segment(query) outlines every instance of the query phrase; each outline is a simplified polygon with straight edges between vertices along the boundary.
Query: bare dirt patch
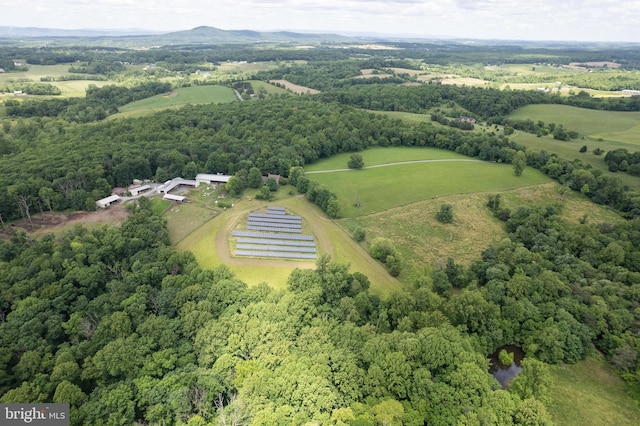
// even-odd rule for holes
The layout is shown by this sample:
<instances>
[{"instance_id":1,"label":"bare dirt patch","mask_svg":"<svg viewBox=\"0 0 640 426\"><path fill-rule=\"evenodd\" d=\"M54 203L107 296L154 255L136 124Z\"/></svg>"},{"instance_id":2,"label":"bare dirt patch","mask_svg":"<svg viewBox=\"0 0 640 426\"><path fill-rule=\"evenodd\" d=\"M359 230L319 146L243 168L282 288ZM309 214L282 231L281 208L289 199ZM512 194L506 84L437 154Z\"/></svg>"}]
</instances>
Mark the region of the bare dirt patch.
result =
<instances>
[{"instance_id":1,"label":"bare dirt patch","mask_svg":"<svg viewBox=\"0 0 640 426\"><path fill-rule=\"evenodd\" d=\"M461 86L465 85L468 86L483 86L491 83L481 79L474 78L470 78L446 78L442 80L442 84L445 84Z\"/></svg>"},{"instance_id":2,"label":"bare dirt patch","mask_svg":"<svg viewBox=\"0 0 640 426\"><path fill-rule=\"evenodd\" d=\"M269 82L273 84L277 83L281 85L287 89L297 94L316 94L321 92L318 90L294 84L285 80L272 80Z\"/></svg>"},{"instance_id":3,"label":"bare dirt patch","mask_svg":"<svg viewBox=\"0 0 640 426\"><path fill-rule=\"evenodd\" d=\"M570 63L568 67L572 67L578 69L586 67L605 67L615 69L619 68L620 64L614 62L606 61L593 61L591 62L574 62Z\"/></svg>"},{"instance_id":4,"label":"bare dirt patch","mask_svg":"<svg viewBox=\"0 0 640 426\"><path fill-rule=\"evenodd\" d=\"M47 235L53 233L62 232L76 225L81 225L85 227L90 228L102 225L119 226L126 221L130 215L130 211L121 205L115 205L108 208L93 212L86 212L86 211L67 213L45 213L32 216L32 221L24 220L17 221L12 224L14 229L19 228L24 230L32 235L37 236Z\"/></svg>"}]
</instances>

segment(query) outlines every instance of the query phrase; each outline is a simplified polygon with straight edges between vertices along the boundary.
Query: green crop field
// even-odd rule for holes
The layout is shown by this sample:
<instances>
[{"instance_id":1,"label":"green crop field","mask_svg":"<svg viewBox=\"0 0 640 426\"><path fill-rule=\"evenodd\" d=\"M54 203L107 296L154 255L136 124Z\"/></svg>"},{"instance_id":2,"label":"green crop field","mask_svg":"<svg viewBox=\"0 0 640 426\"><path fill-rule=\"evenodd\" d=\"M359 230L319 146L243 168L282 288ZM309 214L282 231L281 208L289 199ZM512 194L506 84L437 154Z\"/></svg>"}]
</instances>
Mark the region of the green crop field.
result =
<instances>
[{"instance_id":1,"label":"green crop field","mask_svg":"<svg viewBox=\"0 0 640 426\"><path fill-rule=\"evenodd\" d=\"M402 160L400 154L393 159L390 153L385 162L397 163L367 169L377 161L368 160L367 150L363 152L365 168L361 170L350 170L322 172L316 169L326 165L329 170L336 167L330 167L335 159L328 163L321 162L314 166L315 173L309 173L307 177L324 185L336 194L343 208L344 217L360 216L432 198L457 194L492 191L496 192L548 182L550 179L535 169L527 168L522 176L516 178L510 165L484 162L450 153L446 156L442 151L424 148L423 157L432 154L435 158L413 158ZM406 152L417 155L422 149L414 149ZM402 164L397 164L405 161L415 161ZM347 165L345 160L341 169Z\"/></svg>"},{"instance_id":2,"label":"green crop field","mask_svg":"<svg viewBox=\"0 0 640 426\"><path fill-rule=\"evenodd\" d=\"M34 83L40 83L42 78L52 77L55 78L66 76L75 75L68 72L71 64L58 64L56 65L29 65L28 71L16 73L0 73L0 84L10 81L22 81ZM110 81L83 80L71 80L67 81L53 81L45 83L53 85L59 88L63 94L60 97L85 97L87 86L92 85L100 87L114 83Z\"/></svg>"},{"instance_id":3,"label":"green crop field","mask_svg":"<svg viewBox=\"0 0 640 426\"><path fill-rule=\"evenodd\" d=\"M231 88L215 85L207 85L205 86L194 86L177 89L170 94L157 95L149 98L127 104L119 108L120 113L124 114L141 111L155 111L175 107L179 107L188 104L227 103L237 101L237 98Z\"/></svg>"},{"instance_id":4,"label":"green crop field","mask_svg":"<svg viewBox=\"0 0 640 426\"><path fill-rule=\"evenodd\" d=\"M640 418L640 405L630 396L628 387L616 373L603 361L591 358L572 365L564 365L552 368L553 383L551 387L552 403L549 407L550 414L556 424L565 426L600 425L614 425L618 426L637 425Z\"/></svg>"}]
</instances>

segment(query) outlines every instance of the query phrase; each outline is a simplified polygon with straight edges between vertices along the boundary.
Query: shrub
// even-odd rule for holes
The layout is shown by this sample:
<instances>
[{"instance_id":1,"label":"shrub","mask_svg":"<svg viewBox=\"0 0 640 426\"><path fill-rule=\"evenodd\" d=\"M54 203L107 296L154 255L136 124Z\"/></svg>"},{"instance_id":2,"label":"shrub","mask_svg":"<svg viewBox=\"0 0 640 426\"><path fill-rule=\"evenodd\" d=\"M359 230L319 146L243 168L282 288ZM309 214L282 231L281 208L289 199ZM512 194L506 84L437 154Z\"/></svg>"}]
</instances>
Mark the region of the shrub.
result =
<instances>
[{"instance_id":1,"label":"shrub","mask_svg":"<svg viewBox=\"0 0 640 426\"><path fill-rule=\"evenodd\" d=\"M453 222L453 210L452 205L448 204L443 204L440 206L440 210L436 213L436 219L440 222L444 224L448 224Z\"/></svg>"},{"instance_id":2,"label":"shrub","mask_svg":"<svg viewBox=\"0 0 640 426\"><path fill-rule=\"evenodd\" d=\"M361 242L365 240L366 236L365 230L360 227L359 227L354 230L353 235L354 240L358 241L356 242Z\"/></svg>"}]
</instances>

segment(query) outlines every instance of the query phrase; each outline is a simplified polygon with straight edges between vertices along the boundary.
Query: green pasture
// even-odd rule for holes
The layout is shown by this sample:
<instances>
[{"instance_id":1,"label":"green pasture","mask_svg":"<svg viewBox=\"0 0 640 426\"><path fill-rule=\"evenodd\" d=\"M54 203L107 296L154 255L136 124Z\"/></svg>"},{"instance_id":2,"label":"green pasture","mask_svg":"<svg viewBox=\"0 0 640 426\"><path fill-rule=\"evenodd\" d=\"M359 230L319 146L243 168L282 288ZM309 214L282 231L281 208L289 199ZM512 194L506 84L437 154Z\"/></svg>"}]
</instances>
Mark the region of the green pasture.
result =
<instances>
[{"instance_id":1,"label":"green pasture","mask_svg":"<svg viewBox=\"0 0 640 426\"><path fill-rule=\"evenodd\" d=\"M507 117L524 120L529 119L535 121L541 120L547 123L562 124L566 129L576 131L596 143L600 138L604 141L635 146L640 145L640 112L622 112L593 110L562 105L530 105L518 109Z\"/></svg>"},{"instance_id":2,"label":"green pasture","mask_svg":"<svg viewBox=\"0 0 640 426\"><path fill-rule=\"evenodd\" d=\"M254 90L254 93L258 94L264 91L265 93L270 95L277 94L286 94L290 93L286 89L278 87L272 84L263 81L257 80L249 80Z\"/></svg>"},{"instance_id":3,"label":"green pasture","mask_svg":"<svg viewBox=\"0 0 640 426\"><path fill-rule=\"evenodd\" d=\"M602 360L591 358L572 365L563 365L551 368L553 383L551 387L551 394L553 401L549 406L549 411L555 423L562 426L605 425L627 426L637 425L640 418L640 406L630 395L630 390L620 377Z\"/></svg>"},{"instance_id":4,"label":"green pasture","mask_svg":"<svg viewBox=\"0 0 640 426\"><path fill-rule=\"evenodd\" d=\"M113 116L115 118L138 115L170 108L175 108L190 104L227 103L237 101L237 98L233 90L227 87L215 85L207 85L203 86L194 86L176 89L173 93L158 95L127 104L119 108L119 113Z\"/></svg>"},{"instance_id":5,"label":"green pasture","mask_svg":"<svg viewBox=\"0 0 640 426\"><path fill-rule=\"evenodd\" d=\"M343 217L353 217L365 215L424 200L450 195L492 191L496 192L548 182L550 179L540 172L531 168L526 168L522 176L516 178L511 165L478 161L465 157L461 158L452 153L448 159L413 160L416 162L356 170L334 171L323 173L311 173L307 177L327 187L336 194L343 208ZM365 165L372 165L366 158Z\"/></svg>"},{"instance_id":6,"label":"green pasture","mask_svg":"<svg viewBox=\"0 0 640 426\"><path fill-rule=\"evenodd\" d=\"M359 152L363 158L365 167L409 161L424 160L463 159L471 159L469 157L449 151L435 148L415 147L375 147ZM341 153L305 166L305 172L313 172L329 170L345 169L352 153Z\"/></svg>"}]
</instances>

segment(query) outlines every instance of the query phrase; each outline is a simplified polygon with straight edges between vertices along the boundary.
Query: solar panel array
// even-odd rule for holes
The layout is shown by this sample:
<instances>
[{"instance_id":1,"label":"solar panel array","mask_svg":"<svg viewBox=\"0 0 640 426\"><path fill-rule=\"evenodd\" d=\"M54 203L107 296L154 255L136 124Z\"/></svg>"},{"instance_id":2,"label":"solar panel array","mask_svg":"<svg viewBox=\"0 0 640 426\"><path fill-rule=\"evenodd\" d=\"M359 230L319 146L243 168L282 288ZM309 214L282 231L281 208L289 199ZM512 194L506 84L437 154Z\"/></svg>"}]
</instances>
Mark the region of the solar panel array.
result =
<instances>
[{"instance_id":1,"label":"solar panel array","mask_svg":"<svg viewBox=\"0 0 640 426\"><path fill-rule=\"evenodd\" d=\"M242 237L262 238L271 239L299 240L304 241L312 241L314 240L313 236L309 235L299 235L287 234L267 233L258 232L242 231L233 231L231 236Z\"/></svg>"},{"instance_id":2,"label":"solar panel array","mask_svg":"<svg viewBox=\"0 0 640 426\"><path fill-rule=\"evenodd\" d=\"M237 244L236 248L246 250L271 251L293 252L306 253L316 253L315 247L307 247L285 246L271 245L249 244Z\"/></svg>"},{"instance_id":3,"label":"solar panel array","mask_svg":"<svg viewBox=\"0 0 640 426\"><path fill-rule=\"evenodd\" d=\"M294 259L317 259L317 252L314 237L310 235L302 235L302 217L288 214L283 207L268 206L265 213L249 213L247 222L246 231L233 231L232 236L237 238L235 256L263 257ZM252 231L264 231L262 232L250 232Z\"/></svg>"}]
</instances>

